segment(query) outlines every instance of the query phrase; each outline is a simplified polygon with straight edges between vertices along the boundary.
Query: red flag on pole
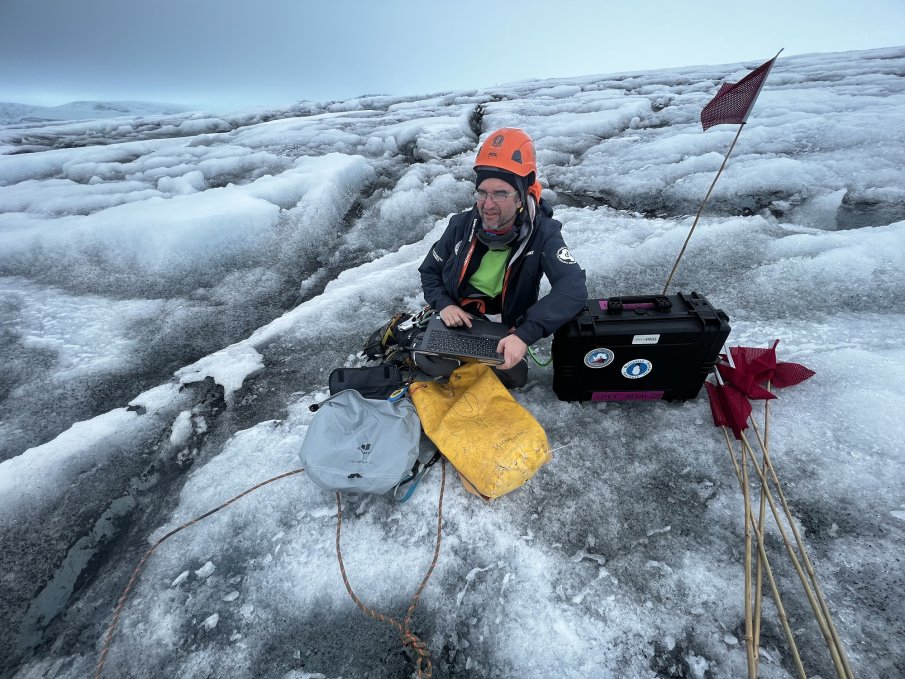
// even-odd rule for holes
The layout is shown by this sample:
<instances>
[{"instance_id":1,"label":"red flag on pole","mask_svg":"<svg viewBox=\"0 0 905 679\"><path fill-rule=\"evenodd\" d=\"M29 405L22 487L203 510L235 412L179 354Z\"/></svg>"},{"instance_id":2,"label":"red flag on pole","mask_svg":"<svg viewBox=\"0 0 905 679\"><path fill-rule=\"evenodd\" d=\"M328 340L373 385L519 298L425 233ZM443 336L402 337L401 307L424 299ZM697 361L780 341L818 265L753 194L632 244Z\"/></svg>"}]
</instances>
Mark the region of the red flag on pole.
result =
<instances>
[{"instance_id":1,"label":"red flag on pole","mask_svg":"<svg viewBox=\"0 0 905 679\"><path fill-rule=\"evenodd\" d=\"M752 384L760 384L770 381L775 388L793 386L815 375L814 371L800 364L777 361L776 350L779 340L775 340L769 348L739 347L731 347L730 350L735 366L734 370L721 366L723 377L744 392L751 398L766 398L762 395L754 395L745 388Z\"/></svg>"},{"instance_id":2,"label":"red flag on pole","mask_svg":"<svg viewBox=\"0 0 905 679\"><path fill-rule=\"evenodd\" d=\"M724 426L730 428L737 440L741 440L742 436L741 432L748 427L747 421L752 411L752 407L745 395L731 386L726 384L716 385L709 382L704 382L709 397L711 410L715 427Z\"/></svg>"},{"instance_id":3,"label":"red flag on pole","mask_svg":"<svg viewBox=\"0 0 905 679\"><path fill-rule=\"evenodd\" d=\"M703 109L701 113L701 121L704 131L715 124L741 124L746 122L748 116L778 55L760 66L736 83L723 83L717 94Z\"/></svg>"},{"instance_id":4,"label":"red flag on pole","mask_svg":"<svg viewBox=\"0 0 905 679\"><path fill-rule=\"evenodd\" d=\"M795 385L814 375L814 371L800 364L777 361L776 350L779 340L775 340L772 345L766 348L744 347L730 347L729 356L721 354L724 359L731 357L733 365L720 364L714 369L718 384L704 383L709 396L714 425L731 428L736 439L741 439L743 430L747 428L752 409L749 399L773 399L777 397L761 385L769 381L774 386L782 387Z\"/></svg>"}]
</instances>

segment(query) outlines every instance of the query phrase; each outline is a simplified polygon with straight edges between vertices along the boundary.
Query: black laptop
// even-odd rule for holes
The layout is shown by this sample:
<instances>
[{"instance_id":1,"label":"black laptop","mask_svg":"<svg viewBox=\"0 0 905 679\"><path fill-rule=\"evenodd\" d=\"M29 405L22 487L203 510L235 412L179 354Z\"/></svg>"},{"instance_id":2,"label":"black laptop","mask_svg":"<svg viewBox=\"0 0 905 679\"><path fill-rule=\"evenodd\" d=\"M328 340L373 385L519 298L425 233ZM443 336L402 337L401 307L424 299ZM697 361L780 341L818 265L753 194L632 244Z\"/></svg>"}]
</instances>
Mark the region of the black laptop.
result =
<instances>
[{"instance_id":1,"label":"black laptop","mask_svg":"<svg viewBox=\"0 0 905 679\"><path fill-rule=\"evenodd\" d=\"M499 341L508 335L508 327L504 324L478 318L471 319L472 326L447 327L437 313L430 319L424 337L415 351L420 353L456 359L465 362L480 362L494 365L498 365L504 362L504 357L496 352Z\"/></svg>"}]
</instances>

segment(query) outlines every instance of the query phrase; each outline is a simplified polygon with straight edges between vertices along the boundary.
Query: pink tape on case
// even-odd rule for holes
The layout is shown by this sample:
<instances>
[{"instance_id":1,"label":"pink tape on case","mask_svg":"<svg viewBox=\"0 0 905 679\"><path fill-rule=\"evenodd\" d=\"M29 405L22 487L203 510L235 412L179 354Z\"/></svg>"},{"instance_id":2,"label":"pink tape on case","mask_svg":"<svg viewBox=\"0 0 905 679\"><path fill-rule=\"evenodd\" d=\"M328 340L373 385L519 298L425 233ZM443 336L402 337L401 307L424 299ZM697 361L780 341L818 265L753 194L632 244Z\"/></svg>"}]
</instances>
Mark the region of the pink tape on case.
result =
<instances>
[{"instance_id":1,"label":"pink tape on case","mask_svg":"<svg viewBox=\"0 0 905 679\"><path fill-rule=\"evenodd\" d=\"M592 401L598 402L605 401L644 401L659 400L663 398L664 391L620 392L592 392Z\"/></svg>"}]
</instances>

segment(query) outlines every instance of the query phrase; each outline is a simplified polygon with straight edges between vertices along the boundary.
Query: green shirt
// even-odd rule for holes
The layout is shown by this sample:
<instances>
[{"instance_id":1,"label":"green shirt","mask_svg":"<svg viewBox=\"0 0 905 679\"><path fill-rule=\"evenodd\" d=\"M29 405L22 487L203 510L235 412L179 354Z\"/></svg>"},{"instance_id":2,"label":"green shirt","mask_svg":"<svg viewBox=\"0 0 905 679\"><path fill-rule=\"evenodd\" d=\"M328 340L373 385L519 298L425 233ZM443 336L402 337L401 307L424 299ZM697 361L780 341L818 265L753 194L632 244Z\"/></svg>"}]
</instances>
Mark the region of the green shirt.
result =
<instances>
[{"instance_id":1,"label":"green shirt","mask_svg":"<svg viewBox=\"0 0 905 679\"><path fill-rule=\"evenodd\" d=\"M471 285L492 299L499 295L502 291L507 261L510 253L510 247L499 250L488 249L483 256L478 268L468 281Z\"/></svg>"}]
</instances>

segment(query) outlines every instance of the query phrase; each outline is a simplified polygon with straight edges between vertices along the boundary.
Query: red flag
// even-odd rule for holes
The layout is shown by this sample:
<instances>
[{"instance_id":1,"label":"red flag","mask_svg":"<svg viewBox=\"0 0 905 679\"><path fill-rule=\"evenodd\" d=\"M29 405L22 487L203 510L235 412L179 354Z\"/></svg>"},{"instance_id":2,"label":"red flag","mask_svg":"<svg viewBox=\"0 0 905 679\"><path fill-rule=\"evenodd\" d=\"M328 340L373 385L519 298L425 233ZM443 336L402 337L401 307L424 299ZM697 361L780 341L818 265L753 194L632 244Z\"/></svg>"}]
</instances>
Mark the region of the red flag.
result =
<instances>
[{"instance_id":1,"label":"red flag","mask_svg":"<svg viewBox=\"0 0 905 679\"><path fill-rule=\"evenodd\" d=\"M770 398L763 395L755 395L758 389L748 390L753 385L762 384L770 381L773 386L781 388L796 385L817 373L798 363L777 362L776 350L779 340L775 340L772 346L768 348L742 347L731 347L730 350L736 369L720 366L723 377L752 398ZM759 390L768 394L767 390Z\"/></svg>"},{"instance_id":2,"label":"red flag","mask_svg":"<svg viewBox=\"0 0 905 679\"><path fill-rule=\"evenodd\" d=\"M794 386L816 374L814 371L800 364L783 362L777 365L772 377L772 384L779 388L790 386Z\"/></svg>"},{"instance_id":3,"label":"red flag","mask_svg":"<svg viewBox=\"0 0 905 679\"><path fill-rule=\"evenodd\" d=\"M762 381L757 373L748 370L746 366L737 364L735 368L720 363L719 369L721 374L726 383L730 384L750 399L763 400L775 399L777 397L758 383Z\"/></svg>"},{"instance_id":4,"label":"red flag","mask_svg":"<svg viewBox=\"0 0 905 679\"><path fill-rule=\"evenodd\" d=\"M758 381L765 382L777 368L776 346L780 340L775 340L773 345L767 348L739 347L730 348L733 360L737 366L745 366L746 371L757 377Z\"/></svg>"},{"instance_id":5,"label":"red flag","mask_svg":"<svg viewBox=\"0 0 905 679\"><path fill-rule=\"evenodd\" d=\"M769 381L777 387L792 386L814 375L813 371L800 364L777 362L776 350L779 340L775 340L769 348L733 347L729 349L734 366L721 363L717 366L719 386L705 381L715 426L723 426L731 428L736 439L740 440L742 431L747 428L752 409L749 399L773 399L777 397L761 385ZM720 354L725 361L726 355Z\"/></svg>"},{"instance_id":6,"label":"red flag","mask_svg":"<svg viewBox=\"0 0 905 679\"><path fill-rule=\"evenodd\" d=\"M746 122L749 114L778 55L760 66L736 83L723 83L715 97L704 107L701 113L701 121L704 131L715 124L741 124Z\"/></svg>"},{"instance_id":7,"label":"red flag","mask_svg":"<svg viewBox=\"0 0 905 679\"><path fill-rule=\"evenodd\" d=\"M714 425L729 427L737 440L741 440L741 432L748 427L747 421L752 411L752 407L745 395L728 385L715 385L705 380L704 384L708 392Z\"/></svg>"}]
</instances>

